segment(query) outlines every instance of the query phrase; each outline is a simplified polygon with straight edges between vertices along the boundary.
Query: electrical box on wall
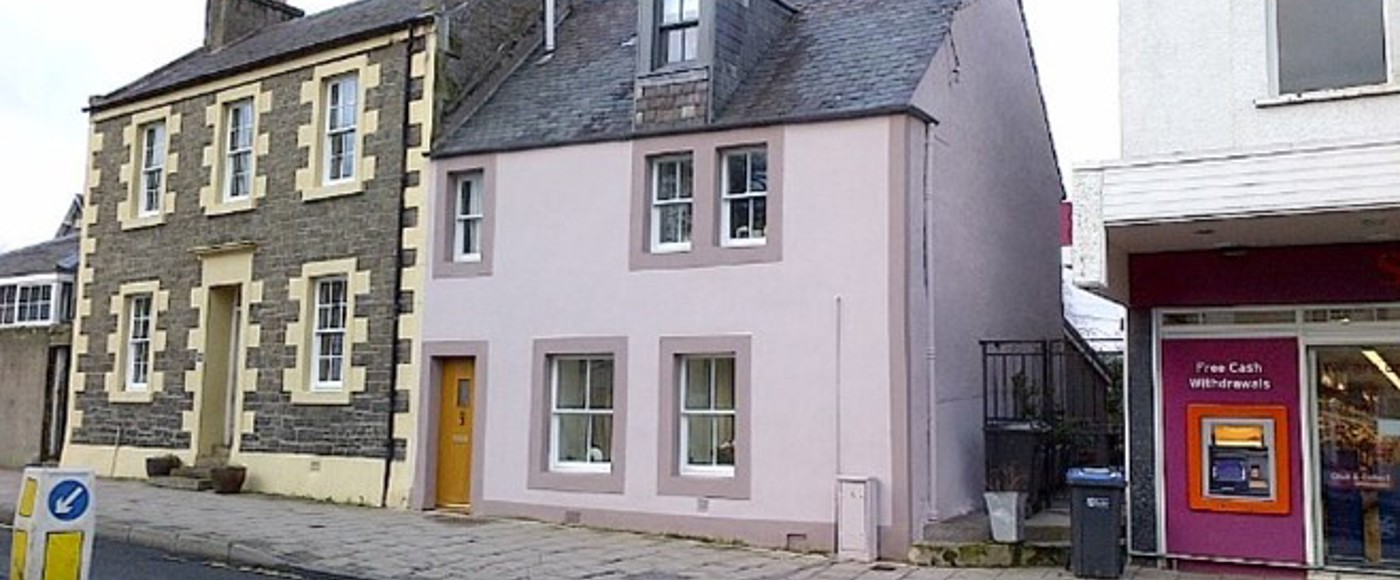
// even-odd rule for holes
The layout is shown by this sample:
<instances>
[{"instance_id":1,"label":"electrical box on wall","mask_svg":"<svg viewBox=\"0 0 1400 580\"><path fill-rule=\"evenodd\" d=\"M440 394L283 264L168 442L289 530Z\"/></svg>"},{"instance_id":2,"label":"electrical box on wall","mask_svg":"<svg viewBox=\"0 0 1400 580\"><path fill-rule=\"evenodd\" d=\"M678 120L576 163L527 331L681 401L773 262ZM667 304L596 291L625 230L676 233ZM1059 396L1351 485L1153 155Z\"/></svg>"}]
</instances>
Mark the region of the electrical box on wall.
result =
<instances>
[{"instance_id":1,"label":"electrical box on wall","mask_svg":"<svg viewBox=\"0 0 1400 580\"><path fill-rule=\"evenodd\" d=\"M838 489L837 554L839 558L864 562L872 562L879 558L876 520L878 516L877 487L876 480L870 477L840 476L838 480Z\"/></svg>"},{"instance_id":2,"label":"electrical box on wall","mask_svg":"<svg viewBox=\"0 0 1400 580\"><path fill-rule=\"evenodd\" d=\"M1290 508L1291 484L1287 462L1290 446L1286 407L1255 405L1188 405L1189 504L1192 510L1263 514L1288 514Z\"/></svg>"}]
</instances>

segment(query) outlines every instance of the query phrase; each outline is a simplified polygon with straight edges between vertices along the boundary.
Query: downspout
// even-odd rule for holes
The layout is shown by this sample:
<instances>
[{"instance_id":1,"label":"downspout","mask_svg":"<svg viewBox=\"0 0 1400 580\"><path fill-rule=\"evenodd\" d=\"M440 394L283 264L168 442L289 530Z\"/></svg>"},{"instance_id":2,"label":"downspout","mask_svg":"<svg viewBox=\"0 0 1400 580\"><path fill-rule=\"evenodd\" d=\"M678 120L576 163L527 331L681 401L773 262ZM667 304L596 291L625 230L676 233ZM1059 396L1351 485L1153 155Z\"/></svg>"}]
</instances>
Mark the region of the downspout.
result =
<instances>
[{"instance_id":1,"label":"downspout","mask_svg":"<svg viewBox=\"0 0 1400 580\"><path fill-rule=\"evenodd\" d=\"M543 0L544 4L544 35L545 49L546 53L551 54L556 50L556 29L557 25L556 14L556 0Z\"/></svg>"},{"instance_id":2,"label":"downspout","mask_svg":"<svg viewBox=\"0 0 1400 580\"><path fill-rule=\"evenodd\" d=\"M404 53L404 77L402 85L402 118L400 138L403 145L399 171L400 177L399 207L394 219L396 235L392 288L393 321L391 337L391 363L387 399L389 403L386 422L385 457L380 507L389 507L387 502L396 450L395 433L399 383L398 370L400 353L402 301L402 288L404 261L403 216L406 211L406 191L408 187L408 156L407 137L411 127L410 117L412 66L415 45L418 39L417 30L419 22L415 20L407 26L408 38ZM423 98L433 98L425 93ZM423 139L431 138L424 134ZM431 87L424 87L425 92Z\"/></svg>"}]
</instances>

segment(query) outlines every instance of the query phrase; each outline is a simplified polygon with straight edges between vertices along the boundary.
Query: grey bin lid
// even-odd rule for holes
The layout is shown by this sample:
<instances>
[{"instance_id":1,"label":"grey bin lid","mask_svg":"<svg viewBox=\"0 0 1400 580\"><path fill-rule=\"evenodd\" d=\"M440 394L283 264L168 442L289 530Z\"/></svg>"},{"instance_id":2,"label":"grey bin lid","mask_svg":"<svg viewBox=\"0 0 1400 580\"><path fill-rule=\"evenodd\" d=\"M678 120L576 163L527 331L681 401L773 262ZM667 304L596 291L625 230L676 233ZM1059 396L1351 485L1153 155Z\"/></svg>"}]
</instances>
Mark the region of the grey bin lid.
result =
<instances>
[{"instance_id":1,"label":"grey bin lid","mask_svg":"<svg viewBox=\"0 0 1400 580\"><path fill-rule=\"evenodd\" d=\"M1090 487L1123 488L1126 484L1124 474L1120 471L1109 468L1095 467L1078 467L1069 469L1066 475L1067 483L1073 486Z\"/></svg>"}]
</instances>

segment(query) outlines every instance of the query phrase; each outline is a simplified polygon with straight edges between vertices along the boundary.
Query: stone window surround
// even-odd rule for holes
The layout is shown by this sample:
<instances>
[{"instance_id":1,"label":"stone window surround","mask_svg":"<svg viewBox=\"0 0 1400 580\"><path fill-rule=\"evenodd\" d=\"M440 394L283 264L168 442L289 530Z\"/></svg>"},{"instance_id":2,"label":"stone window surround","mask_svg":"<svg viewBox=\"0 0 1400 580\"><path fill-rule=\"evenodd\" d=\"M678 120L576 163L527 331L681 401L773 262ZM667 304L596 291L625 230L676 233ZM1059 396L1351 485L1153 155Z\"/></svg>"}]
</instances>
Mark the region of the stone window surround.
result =
<instances>
[{"instance_id":1,"label":"stone window surround","mask_svg":"<svg viewBox=\"0 0 1400 580\"><path fill-rule=\"evenodd\" d=\"M250 84L221 91L215 96L215 103L205 108L205 125L212 129L213 140L203 151L204 166L211 168L208 182L200 189L200 204L205 215L212 216L255 210L258 200L267 196L267 175L259 176L257 171L261 160L270 153L270 135L261 131L263 116L271 111L273 106L273 93L262 91L260 81ZM225 200L225 191L227 156L228 105L244 100L253 100L253 141L251 190L246 198L231 201Z\"/></svg>"},{"instance_id":2,"label":"stone window surround","mask_svg":"<svg viewBox=\"0 0 1400 580\"><path fill-rule=\"evenodd\" d=\"M366 387L366 368L353 365L353 358L358 346L366 344L369 339L369 319L361 316L358 307L360 297L369 293L371 288L369 270L357 270L357 260L353 258L303 264L301 276L288 281L288 301L298 304L299 320L287 324L285 344L295 351L295 366L283 370L283 391L291 393L291 402L295 405L350 405L354 393L364 392ZM315 316L314 279L329 276L344 276L348 282L348 334L345 341L344 368L342 375L342 388L338 391L312 391L311 386L312 362L310 358L311 352L312 328Z\"/></svg>"},{"instance_id":3,"label":"stone window surround","mask_svg":"<svg viewBox=\"0 0 1400 580\"><path fill-rule=\"evenodd\" d=\"M303 201L318 200L361 193L376 174L376 157L367 154L367 144L379 128L379 110L369 108L367 97L369 90L381 86L381 67L370 63L367 55L362 54L315 67L312 79L301 84L300 101L303 106L310 105L312 110L311 123L298 127L298 147L306 148L309 156L307 166L296 171L296 187ZM355 174L353 178L333 183L325 183L327 100L326 88L329 81L346 74L356 74L358 79L356 154Z\"/></svg>"},{"instance_id":4,"label":"stone window surround","mask_svg":"<svg viewBox=\"0 0 1400 580\"><path fill-rule=\"evenodd\" d=\"M123 144L129 149L129 156L120 173L127 185L127 198L118 203L118 217L122 230L131 230L162 225L175 210L175 191L171 186L172 178L178 171L179 153L170 145L180 133L182 116L173 112L173 107L167 105L133 114L123 131ZM142 128L154 122L164 122L166 146L160 211L152 215L141 216L139 210L144 135Z\"/></svg>"},{"instance_id":5,"label":"stone window surround","mask_svg":"<svg viewBox=\"0 0 1400 580\"><path fill-rule=\"evenodd\" d=\"M109 313L117 322L112 332L107 335L107 352L113 359L113 369L104 375L105 388L109 403L131 403L148 404L153 402L155 393L164 390L164 372L158 369L159 355L165 351L167 343L166 331L160 328L159 324L162 316L169 308L170 292L162 289L159 280L123 283L109 301ZM141 391L128 391L125 387L127 368L127 337L130 323L129 309L130 297L149 293L152 297L150 356L151 360L148 389Z\"/></svg>"},{"instance_id":6,"label":"stone window surround","mask_svg":"<svg viewBox=\"0 0 1400 580\"><path fill-rule=\"evenodd\" d=\"M707 133L696 133L637 140L633 143L631 228L629 246L629 263L631 271L698 268L776 262L782 259L784 187L784 133L781 126ZM766 242L760 245L723 246L720 230L720 180L723 156L729 150L767 148L769 178ZM657 253L651 250L651 160L656 157L692 153L694 164L694 200L691 247L690 251Z\"/></svg>"},{"instance_id":7,"label":"stone window surround","mask_svg":"<svg viewBox=\"0 0 1400 580\"><path fill-rule=\"evenodd\" d=\"M436 162L435 180L437 192L433 212L439 218L433 226L431 260L432 278L439 279L485 277L491 276L493 271L497 206L496 201L497 177L495 156L471 156L447 159ZM457 195L457 184L459 176L480 173L483 212L480 259L474 262L459 262L455 260L455 239Z\"/></svg>"},{"instance_id":8,"label":"stone window surround","mask_svg":"<svg viewBox=\"0 0 1400 580\"><path fill-rule=\"evenodd\" d=\"M623 494L625 480L628 383L627 337L572 337L562 338L535 339L532 356L531 386L532 390L529 442L530 455L527 482L527 489L591 493ZM611 471L607 473L584 473L556 472L550 470L551 404L552 399L550 365L551 357L558 355L612 355L614 364L612 447Z\"/></svg>"},{"instance_id":9,"label":"stone window surround","mask_svg":"<svg viewBox=\"0 0 1400 580\"><path fill-rule=\"evenodd\" d=\"M665 496L686 496L743 500L750 499L751 477L752 357L752 339L747 335L694 337L661 337L658 385L660 391L657 494ZM692 355L733 355L735 372L735 463L733 476L701 476L681 474L679 373L678 359Z\"/></svg>"}]
</instances>

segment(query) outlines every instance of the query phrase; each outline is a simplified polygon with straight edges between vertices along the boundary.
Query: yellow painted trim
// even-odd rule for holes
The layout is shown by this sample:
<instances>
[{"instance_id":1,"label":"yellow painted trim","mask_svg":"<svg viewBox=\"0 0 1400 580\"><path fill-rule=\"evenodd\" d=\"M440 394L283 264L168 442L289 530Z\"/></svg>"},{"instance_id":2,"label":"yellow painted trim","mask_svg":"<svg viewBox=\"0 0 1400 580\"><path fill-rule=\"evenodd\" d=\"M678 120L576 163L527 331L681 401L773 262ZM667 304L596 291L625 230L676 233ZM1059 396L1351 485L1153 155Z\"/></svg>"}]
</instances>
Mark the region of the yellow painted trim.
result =
<instances>
[{"instance_id":1,"label":"yellow painted trim","mask_svg":"<svg viewBox=\"0 0 1400 580\"><path fill-rule=\"evenodd\" d=\"M188 348L206 355L197 359L193 368L185 372L185 391L194 393L192 409L182 414L182 430L191 433L191 447L196 450L200 449L202 436L199 422L204 401L203 389L208 342L207 324L209 289L218 286L237 285L241 287L239 307L243 313L240 322L239 335L244 338L234 360L228 362L236 368L239 375L239 392L234 394L234 404L241 419L246 392L256 391L258 374L256 369L250 369L247 360L249 349L260 346L260 337L256 344L248 337L260 334L260 326L250 324L248 314L254 304L262 303L263 283L253 281L253 261L256 244L234 244L198 254L201 261L201 285L190 289L190 303L197 312L197 324L190 329L187 340ZM250 432L251 425L235 425L237 432ZM232 449L241 447L241 437L233 437Z\"/></svg>"},{"instance_id":2,"label":"yellow painted trim","mask_svg":"<svg viewBox=\"0 0 1400 580\"><path fill-rule=\"evenodd\" d=\"M130 121L123 129L123 145L129 149L128 161L121 166L119 174L127 192L127 198L118 204L118 218L124 231L162 225L174 211L176 192L170 185L173 176L178 173L179 155L169 144L180 134L182 118L168 106L133 115ZM139 129L154 122L162 122L165 127L165 146L166 158L163 168L161 206L156 214L149 216L138 216L138 202L140 194L140 170L143 144Z\"/></svg>"},{"instance_id":3,"label":"yellow painted trim","mask_svg":"<svg viewBox=\"0 0 1400 580\"><path fill-rule=\"evenodd\" d=\"M214 140L203 148L203 167L211 168L209 180L200 190L200 204L206 216L223 215L256 209L258 200L265 197L267 188L267 177L256 175L261 160L269 154L270 145L269 136L262 132L262 118L273 109L273 94L269 91L261 91L260 82L227 89L216 94L214 104L205 108L205 125L210 128ZM229 105L244 100L252 100L254 116L252 130L254 136L251 189L248 198L227 202L224 197L227 159L226 151L228 126L227 119L227 109Z\"/></svg>"},{"instance_id":4,"label":"yellow painted trim","mask_svg":"<svg viewBox=\"0 0 1400 580\"><path fill-rule=\"evenodd\" d=\"M312 107L312 123L298 127L298 146L307 148L309 155L307 167L296 171L296 189L303 201L308 201L357 194L363 191L376 174L376 157L367 154L367 145L378 130L379 112L368 107L367 98L369 90L381 86L381 66L370 63L367 55L360 55L316 66L311 79L301 84L300 103ZM356 74L359 93L356 132L356 147L355 174L353 178L332 183L325 182L325 167L326 85L329 80L348 74Z\"/></svg>"},{"instance_id":5,"label":"yellow painted trim","mask_svg":"<svg viewBox=\"0 0 1400 580\"><path fill-rule=\"evenodd\" d=\"M168 455L175 455L188 465L193 465L196 456L192 449L174 449L101 446L84 444L72 444L65 448L60 465L65 468L87 468L104 477L110 477L132 479L146 479L145 462L146 458Z\"/></svg>"},{"instance_id":6,"label":"yellow painted trim","mask_svg":"<svg viewBox=\"0 0 1400 580\"><path fill-rule=\"evenodd\" d=\"M242 452L231 454L230 462L246 466L249 472L244 491L325 500L340 503L377 506L383 489L384 460L380 459L335 457L294 454L278 454ZM407 507L408 489L390 486L389 503L391 507ZM391 480L407 481L406 465L396 461L391 469Z\"/></svg>"},{"instance_id":7,"label":"yellow painted trim","mask_svg":"<svg viewBox=\"0 0 1400 580\"><path fill-rule=\"evenodd\" d=\"M151 403L155 392L164 391L164 372L157 369L156 360L166 350L167 332L158 328L160 317L169 309L169 291L161 290L160 280L122 284L109 302L109 314L119 320L113 332L107 335L107 353L114 357L113 371L104 374L104 383L109 403ZM151 322L152 327L151 348L151 363L148 387L145 391L130 391L126 389L126 353L129 321L128 300L135 294L151 294L153 298Z\"/></svg>"},{"instance_id":8,"label":"yellow painted trim","mask_svg":"<svg viewBox=\"0 0 1400 580\"><path fill-rule=\"evenodd\" d=\"M365 391L365 368L351 365L356 346L368 342L368 319L357 318L357 296L369 293L371 284L369 270L357 270L357 260L353 258L303 264L301 277L289 280L287 300L299 303L300 318L287 324L284 344L296 351L296 365L283 370L283 391L291 393L293 405L348 405L351 401L351 394ZM313 280L318 277L345 275L348 281L348 316L346 353L344 359L343 384L341 390L332 392L313 392L310 388L311 325L314 318Z\"/></svg>"}]
</instances>

